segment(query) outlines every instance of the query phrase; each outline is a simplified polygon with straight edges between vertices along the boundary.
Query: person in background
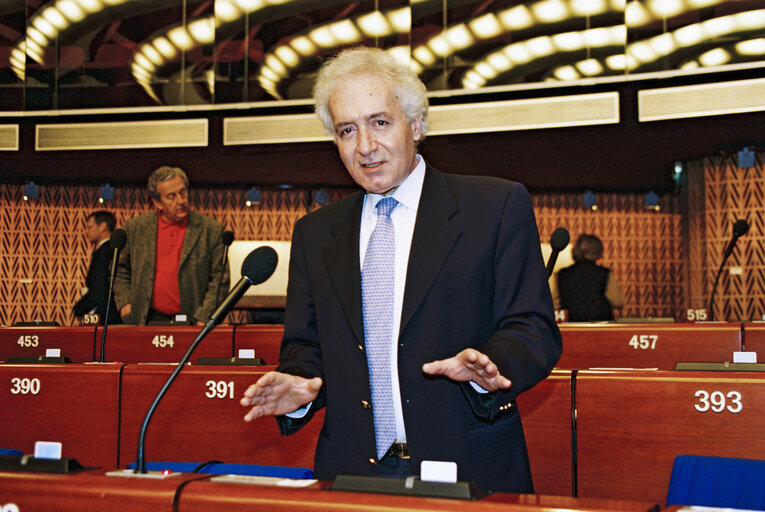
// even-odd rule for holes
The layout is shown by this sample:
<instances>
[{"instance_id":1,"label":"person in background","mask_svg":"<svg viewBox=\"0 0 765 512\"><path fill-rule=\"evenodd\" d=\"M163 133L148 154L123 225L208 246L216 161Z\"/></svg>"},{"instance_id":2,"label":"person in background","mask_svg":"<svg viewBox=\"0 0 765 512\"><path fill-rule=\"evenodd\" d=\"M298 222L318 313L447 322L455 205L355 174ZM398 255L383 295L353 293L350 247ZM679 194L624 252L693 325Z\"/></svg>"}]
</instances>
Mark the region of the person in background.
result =
<instances>
[{"instance_id":1,"label":"person in background","mask_svg":"<svg viewBox=\"0 0 765 512\"><path fill-rule=\"evenodd\" d=\"M597 265L597 261L603 256L603 245L600 239L591 234L581 234L572 250L573 265L562 269L557 274L557 279L552 280L557 286L553 291L555 308L568 310L568 320L574 322L599 321L610 321L615 319L624 303L624 296L620 286L610 269Z\"/></svg>"},{"instance_id":2,"label":"person in background","mask_svg":"<svg viewBox=\"0 0 765 512\"><path fill-rule=\"evenodd\" d=\"M116 218L110 211L100 210L89 214L86 219L86 226L85 237L95 247L87 273L85 286L82 291L83 295L73 308L75 316L83 316L89 314L97 314L99 318L99 323L103 324L105 316L109 291L110 272L113 255L113 251L108 242L116 225ZM121 323L119 316L116 312L114 300L112 295L110 310L110 323Z\"/></svg>"},{"instance_id":3,"label":"person in background","mask_svg":"<svg viewBox=\"0 0 765 512\"><path fill-rule=\"evenodd\" d=\"M292 241L284 332L279 366L247 389L240 403L250 409L244 420L275 414L283 434L297 432L322 406L327 408L315 455L315 477L327 481L339 474L403 477L419 474L423 460L455 461L459 479L473 481L484 489L526 493L534 491L516 396L546 378L561 355L561 338L555 319L530 197L523 185L495 178L445 174L428 165L416 149L427 129L427 101L424 85L411 70L380 49L358 48L343 52L322 67L314 91L317 113L336 143L345 168L363 190L306 215L295 224Z\"/></svg>"},{"instance_id":4,"label":"person in background","mask_svg":"<svg viewBox=\"0 0 765 512\"><path fill-rule=\"evenodd\" d=\"M221 296L220 289L229 290L229 269L223 258L222 226L211 217L192 211L189 204L189 180L181 168L164 166L155 170L148 179L148 189L157 211L130 219L126 222L127 244L120 254L115 285L115 299L124 323L143 325L149 322L169 322L177 315L185 315L189 322L204 325L214 311Z\"/></svg>"}]
</instances>

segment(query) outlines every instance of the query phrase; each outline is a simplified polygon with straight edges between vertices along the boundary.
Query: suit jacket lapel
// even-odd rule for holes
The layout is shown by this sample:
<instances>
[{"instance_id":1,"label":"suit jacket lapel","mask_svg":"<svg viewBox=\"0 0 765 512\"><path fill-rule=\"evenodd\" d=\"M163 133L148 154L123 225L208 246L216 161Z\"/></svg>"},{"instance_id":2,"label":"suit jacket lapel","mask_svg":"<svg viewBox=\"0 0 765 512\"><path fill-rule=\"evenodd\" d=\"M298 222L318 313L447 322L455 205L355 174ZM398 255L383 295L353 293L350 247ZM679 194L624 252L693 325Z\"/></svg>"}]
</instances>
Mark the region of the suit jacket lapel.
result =
<instances>
[{"instance_id":1,"label":"suit jacket lapel","mask_svg":"<svg viewBox=\"0 0 765 512\"><path fill-rule=\"evenodd\" d=\"M458 213L458 208L444 175L428 165L421 195L409 258L402 310L401 327L399 333L403 331L426 295L447 256L460 234L460 229L452 221L453 216Z\"/></svg>"},{"instance_id":2,"label":"suit jacket lapel","mask_svg":"<svg viewBox=\"0 0 765 512\"><path fill-rule=\"evenodd\" d=\"M191 253L199 238L201 233L200 224L201 224L199 216L194 212L189 212L189 219L186 230L179 263L179 268L183 267L184 263Z\"/></svg>"},{"instance_id":3,"label":"suit jacket lapel","mask_svg":"<svg viewBox=\"0 0 765 512\"><path fill-rule=\"evenodd\" d=\"M324 256L328 274L345 313L348 322L359 343L363 344L364 339L361 300L361 288L359 254L359 236L361 215L364 193L359 191L349 201L347 207L338 213L330 231L333 237L324 249Z\"/></svg>"}]
</instances>

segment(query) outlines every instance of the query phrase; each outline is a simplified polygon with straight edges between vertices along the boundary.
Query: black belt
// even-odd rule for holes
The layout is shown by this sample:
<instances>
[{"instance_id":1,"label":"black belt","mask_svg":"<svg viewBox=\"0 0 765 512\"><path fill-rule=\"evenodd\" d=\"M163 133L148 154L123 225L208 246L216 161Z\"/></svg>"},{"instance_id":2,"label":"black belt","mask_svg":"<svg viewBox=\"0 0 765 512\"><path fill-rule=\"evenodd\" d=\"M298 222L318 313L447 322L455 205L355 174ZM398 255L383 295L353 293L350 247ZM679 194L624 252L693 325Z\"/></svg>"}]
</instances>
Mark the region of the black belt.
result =
<instances>
[{"instance_id":1,"label":"black belt","mask_svg":"<svg viewBox=\"0 0 765 512\"><path fill-rule=\"evenodd\" d=\"M407 443L397 443L393 443L385 455L385 457L393 457L403 459L410 459Z\"/></svg>"}]
</instances>

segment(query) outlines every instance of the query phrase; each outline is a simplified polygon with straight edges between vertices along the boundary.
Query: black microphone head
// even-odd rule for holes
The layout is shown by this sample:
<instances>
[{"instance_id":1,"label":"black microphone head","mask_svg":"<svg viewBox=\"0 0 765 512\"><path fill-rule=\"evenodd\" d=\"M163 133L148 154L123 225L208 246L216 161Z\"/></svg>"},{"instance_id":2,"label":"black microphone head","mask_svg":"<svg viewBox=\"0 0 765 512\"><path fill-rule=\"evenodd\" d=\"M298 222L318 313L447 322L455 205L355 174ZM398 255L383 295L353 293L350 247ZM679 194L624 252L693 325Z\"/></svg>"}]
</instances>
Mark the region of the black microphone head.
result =
<instances>
[{"instance_id":1,"label":"black microphone head","mask_svg":"<svg viewBox=\"0 0 765 512\"><path fill-rule=\"evenodd\" d=\"M734 223L733 228L733 236L738 237L742 236L748 232L749 226L748 222L743 219L739 219Z\"/></svg>"},{"instance_id":2,"label":"black microphone head","mask_svg":"<svg viewBox=\"0 0 765 512\"><path fill-rule=\"evenodd\" d=\"M111 235L109 243L113 249L121 250L126 244L127 239L127 235L125 230L120 228L113 231Z\"/></svg>"},{"instance_id":3,"label":"black microphone head","mask_svg":"<svg viewBox=\"0 0 765 512\"><path fill-rule=\"evenodd\" d=\"M566 228L560 227L555 229L551 236L550 241L551 248L555 250L561 251L566 248L570 241L570 236L569 232Z\"/></svg>"},{"instance_id":4,"label":"black microphone head","mask_svg":"<svg viewBox=\"0 0 765 512\"><path fill-rule=\"evenodd\" d=\"M261 246L250 252L243 262L241 270L241 275L249 280L252 285L260 284L266 281L274 272L277 266L278 260L278 256L275 250L269 246Z\"/></svg>"},{"instance_id":5,"label":"black microphone head","mask_svg":"<svg viewBox=\"0 0 765 512\"><path fill-rule=\"evenodd\" d=\"M222 243L226 246L230 246L234 240L234 235L233 231L224 231L222 234Z\"/></svg>"}]
</instances>

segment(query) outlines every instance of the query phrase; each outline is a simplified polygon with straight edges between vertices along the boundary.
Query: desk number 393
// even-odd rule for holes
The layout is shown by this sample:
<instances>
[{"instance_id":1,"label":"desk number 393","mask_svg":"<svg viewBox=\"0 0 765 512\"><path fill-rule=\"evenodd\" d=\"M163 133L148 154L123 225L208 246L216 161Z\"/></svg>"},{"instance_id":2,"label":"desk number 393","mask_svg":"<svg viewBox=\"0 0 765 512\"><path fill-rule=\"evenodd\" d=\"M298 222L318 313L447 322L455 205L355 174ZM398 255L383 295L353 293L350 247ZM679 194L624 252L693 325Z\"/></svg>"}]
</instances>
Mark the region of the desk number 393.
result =
<instances>
[{"instance_id":1,"label":"desk number 393","mask_svg":"<svg viewBox=\"0 0 765 512\"><path fill-rule=\"evenodd\" d=\"M726 394L720 391L709 392L704 390L697 390L695 396L700 400L694 406L698 411L704 413L711 410L716 413L720 413L726 410L731 413L738 413L742 411L743 407L741 393L737 391L731 391Z\"/></svg>"}]
</instances>

